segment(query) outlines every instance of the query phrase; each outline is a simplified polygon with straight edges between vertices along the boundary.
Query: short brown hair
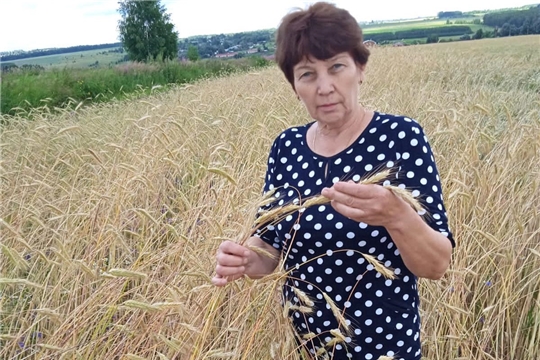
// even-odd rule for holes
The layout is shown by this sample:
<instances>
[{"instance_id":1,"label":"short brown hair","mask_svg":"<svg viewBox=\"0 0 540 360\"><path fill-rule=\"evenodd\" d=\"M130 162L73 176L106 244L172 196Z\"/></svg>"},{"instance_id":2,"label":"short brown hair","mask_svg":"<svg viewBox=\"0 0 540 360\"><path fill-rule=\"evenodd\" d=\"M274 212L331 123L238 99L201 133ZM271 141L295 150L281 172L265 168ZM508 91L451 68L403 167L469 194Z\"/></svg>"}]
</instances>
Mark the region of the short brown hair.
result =
<instances>
[{"instance_id":1,"label":"short brown hair","mask_svg":"<svg viewBox=\"0 0 540 360\"><path fill-rule=\"evenodd\" d=\"M283 18L276 35L276 48L275 57L278 64L287 79L294 89L293 67L306 57L314 57L319 60L325 60L343 52L348 52L358 64L363 65L367 63L370 53L368 49L363 43L362 29L352 15L346 10L338 8L332 4L324 2L319 2L312 5L305 10L297 10L288 14Z\"/></svg>"}]
</instances>

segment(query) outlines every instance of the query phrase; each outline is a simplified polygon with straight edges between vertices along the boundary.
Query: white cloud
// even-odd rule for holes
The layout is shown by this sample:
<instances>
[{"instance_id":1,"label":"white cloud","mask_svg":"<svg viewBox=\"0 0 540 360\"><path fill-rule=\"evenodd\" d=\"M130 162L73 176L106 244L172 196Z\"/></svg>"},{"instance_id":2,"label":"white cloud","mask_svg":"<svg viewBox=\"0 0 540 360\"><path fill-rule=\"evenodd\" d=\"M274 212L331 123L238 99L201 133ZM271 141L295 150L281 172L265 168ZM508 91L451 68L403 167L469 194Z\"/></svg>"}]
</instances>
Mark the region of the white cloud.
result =
<instances>
[{"instance_id":1,"label":"white cloud","mask_svg":"<svg viewBox=\"0 0 540 360\"><path fill-rule=\"evenodd\" d=\"M116 13L116 3L109 1L93 1L89 0L79 1L58 0L50 1L27 1L10 1L2 2L0 10L3 14L3 18L0 24L1 41L0 50L9 50L22 49L27 50L39 48L61 47L112 42L118 42L116 26L120 15Z\"/></svg>"}]
</instances>

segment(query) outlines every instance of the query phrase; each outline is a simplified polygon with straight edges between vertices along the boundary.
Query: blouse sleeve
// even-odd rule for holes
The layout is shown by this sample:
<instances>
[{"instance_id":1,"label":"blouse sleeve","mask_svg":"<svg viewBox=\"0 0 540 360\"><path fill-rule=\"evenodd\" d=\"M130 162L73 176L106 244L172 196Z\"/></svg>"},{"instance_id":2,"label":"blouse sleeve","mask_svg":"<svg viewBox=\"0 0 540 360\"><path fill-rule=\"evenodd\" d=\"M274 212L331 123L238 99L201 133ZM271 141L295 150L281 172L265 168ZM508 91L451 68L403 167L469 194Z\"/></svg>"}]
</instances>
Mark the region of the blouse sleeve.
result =
<instances>
[{"instance_id":1,"label":"blouse sleeve","mask_svg":"<svg viewBox=\"0 0 540 360\"><path fill-rule=\"evenodd\" d=\"M419 213L425 220L430 227L444 235L449 239L453 247L455 247L455 243L453 235L449 227L446 209L443 200L443 194L438 171L435 160L430 145L422 127L414 120L406 118L394 131L396 144L396 160L398 167L398 171L396 177L400 187L409 189L415 197L419 199L426 210Z\"/></svg>"},{"instance_id":2,"label":"blouse sleeve","mask_svg":"<svg viewBox=\"0 0 540 360\"><path fill-rule=\"evenodd\" d=\"M276 160L279 154L279 138L276 138L270 150L267 160L267 166L265 176L265 180L263 188L263 195L275 189L277 185L275 182ZM268 223L264 224L260 224L253 234L268 244L281 251L282 249L282 243L278 236L273 225ZM256 218L258 218L267 211L271 210L277 204L277 200L259 208Z\"/></svg>"}]
</instances>

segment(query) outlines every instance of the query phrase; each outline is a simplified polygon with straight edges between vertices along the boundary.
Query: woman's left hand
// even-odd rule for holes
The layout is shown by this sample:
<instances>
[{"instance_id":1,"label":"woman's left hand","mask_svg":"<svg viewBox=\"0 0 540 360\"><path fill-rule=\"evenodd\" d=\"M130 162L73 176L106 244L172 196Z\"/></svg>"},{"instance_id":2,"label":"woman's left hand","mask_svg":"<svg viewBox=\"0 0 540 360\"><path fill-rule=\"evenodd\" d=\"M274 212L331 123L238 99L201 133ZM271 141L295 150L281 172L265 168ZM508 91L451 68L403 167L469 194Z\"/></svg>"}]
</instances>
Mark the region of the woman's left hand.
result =
<instances>
[{"instance_id":1,"label":"woman's left hand","mask_svg":"<svg viewBox=\"0 0 540 360\"><path fill-rule=\"evenodd\" d=\"M413 210L405 202L397 197L389 190L379 185L358 184L350 181L348 182L338 182L330 188L323 188L322 195L330 199L333 208L347 218L374 226L382 226L387 227L396 223L404 211Z\"/></svg>"},{"instance_id":2,"label":"woman's left hand","mask_svg":"<svg viewBox=\"0 0 540 360\"><path fill-rule=\"evenodd\" d=\"M438 279L442 277L449 265L452 251L452 244L444 235L428 226L411 206L383 186L375 185L358 184L351 182L339 182L330 188L323 189L322 195L330 199L333 208L347 218L374 226L381 226L385 227L399 251L405 265L415 276L433 279Z\"/></svg>"}]
</instances>

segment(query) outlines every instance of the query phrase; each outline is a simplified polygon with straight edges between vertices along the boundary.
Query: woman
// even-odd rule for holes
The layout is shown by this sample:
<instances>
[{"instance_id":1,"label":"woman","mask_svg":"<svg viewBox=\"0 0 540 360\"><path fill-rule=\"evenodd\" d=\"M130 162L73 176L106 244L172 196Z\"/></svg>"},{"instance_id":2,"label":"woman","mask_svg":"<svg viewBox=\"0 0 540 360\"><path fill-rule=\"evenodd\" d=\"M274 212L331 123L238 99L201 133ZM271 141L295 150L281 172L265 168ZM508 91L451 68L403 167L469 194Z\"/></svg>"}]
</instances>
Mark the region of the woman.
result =
<instances>
[{"instance_id":1,"label":"woman","mask_svg":"<svg viewBox=\"0 0 540 360\"><path fill-rule=\"evenodd\" d=\"M275 139L268 160L264 191L274 190L278 205L302 201L306 197L321 194L331 200L331 204L311 207L265 227L248 240L249 245L262 248L285 260L285 267L290 273L283 290L285 300L302 344L314 357L340 359L378 359L381 355L400 359L417 359L421 358L420 339L419 299L416 278L440 279L449 265L454 240L448 226L437 169L430 147L420 125L408 117L385 114L364 109L357 101L359 86L364 80L369 51L363 46L361 29L348 12L326 3L316 3L306 10L293 12L285 16L278 30L276 59L286 78L314 121L304 125L287 129ZM222 286L245 275L256 279L272 272L279 262L238 244L224 241L218 251L214 285ZM382 185L358 185L358 180L381 168L395 169L395 174L387 181L409 190L421 201L429 215L424 217ZM393 270L395 279L386 279L367 262L362 253L371 255Z\"/></svg>"}]
</instances>

